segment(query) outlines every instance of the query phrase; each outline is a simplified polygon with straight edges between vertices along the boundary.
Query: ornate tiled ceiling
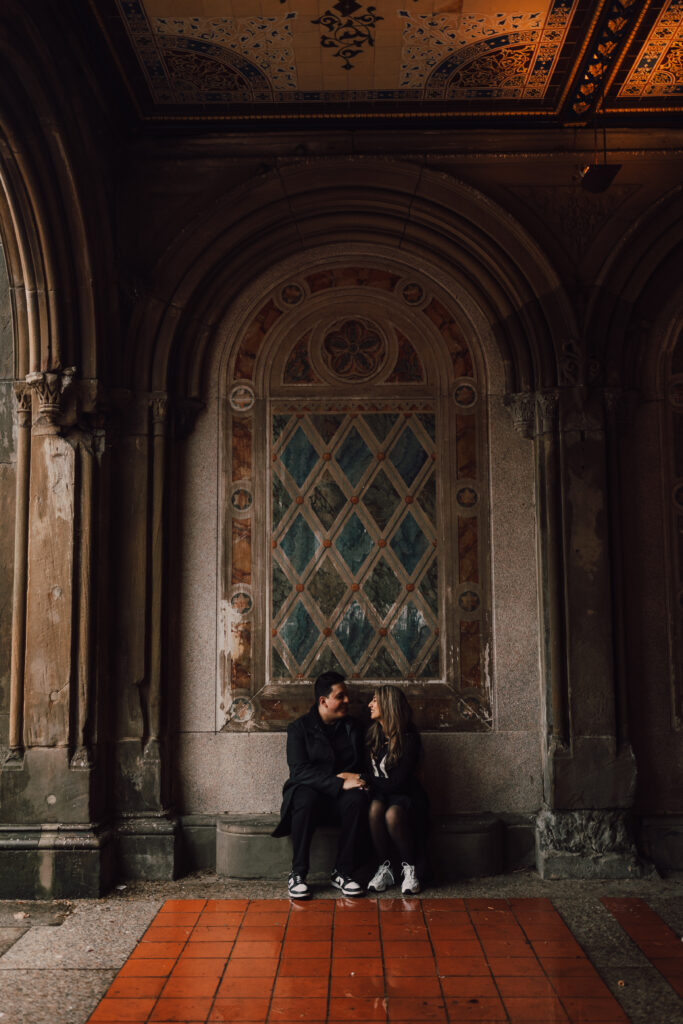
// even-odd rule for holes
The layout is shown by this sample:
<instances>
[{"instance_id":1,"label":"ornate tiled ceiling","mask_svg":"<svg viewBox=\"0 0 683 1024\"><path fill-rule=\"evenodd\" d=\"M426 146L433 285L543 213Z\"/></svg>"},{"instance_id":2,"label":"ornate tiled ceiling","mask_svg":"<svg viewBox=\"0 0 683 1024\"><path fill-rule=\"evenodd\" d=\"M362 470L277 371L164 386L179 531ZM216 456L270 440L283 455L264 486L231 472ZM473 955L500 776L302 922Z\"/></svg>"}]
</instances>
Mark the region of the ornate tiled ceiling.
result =
<instances>
[{"instance_id":1,"label":"ornate tiled ceiling","mask_svg":"<svg viewBox=\"0 0 683 1024\"><path fill-rule=\"evenodd\" d=\"M520 0L375 0L120 0L90 0L142 117L156 119L300 120L313 118L492 119L510 116L527 121L589 122L597 110L612 119L641 120L654 114L672 122L683 111L683 0L541 0L534 4Z\"/></svg>"}]
</instances>

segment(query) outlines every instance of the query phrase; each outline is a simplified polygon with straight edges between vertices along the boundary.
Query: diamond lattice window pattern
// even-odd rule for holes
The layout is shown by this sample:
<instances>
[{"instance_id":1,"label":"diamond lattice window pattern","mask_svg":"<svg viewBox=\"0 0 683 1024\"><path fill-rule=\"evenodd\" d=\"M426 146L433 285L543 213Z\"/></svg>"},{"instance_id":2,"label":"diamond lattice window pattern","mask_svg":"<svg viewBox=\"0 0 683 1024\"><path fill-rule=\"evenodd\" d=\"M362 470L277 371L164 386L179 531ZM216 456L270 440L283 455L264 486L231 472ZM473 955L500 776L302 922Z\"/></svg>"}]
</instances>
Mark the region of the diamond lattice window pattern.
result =
<instances>
[{"instance_id":1,"label":"diamond lattice window pattern","mask_svg":"<svg viewBox=\"0 0 683 1024\"><path fill-rule=\"evenodd\" d=\"M389 412L365 413L330 406L324 413L295 413L275 408L272 415L272 460L270 516L272 535L270 622L270 677L275 683L313 677L330 667L358 680L441 677L441 656L438 625L438 590L435 423L434 410L422 410L418 416L398 407Z\"/></svg>"}]
</instances>

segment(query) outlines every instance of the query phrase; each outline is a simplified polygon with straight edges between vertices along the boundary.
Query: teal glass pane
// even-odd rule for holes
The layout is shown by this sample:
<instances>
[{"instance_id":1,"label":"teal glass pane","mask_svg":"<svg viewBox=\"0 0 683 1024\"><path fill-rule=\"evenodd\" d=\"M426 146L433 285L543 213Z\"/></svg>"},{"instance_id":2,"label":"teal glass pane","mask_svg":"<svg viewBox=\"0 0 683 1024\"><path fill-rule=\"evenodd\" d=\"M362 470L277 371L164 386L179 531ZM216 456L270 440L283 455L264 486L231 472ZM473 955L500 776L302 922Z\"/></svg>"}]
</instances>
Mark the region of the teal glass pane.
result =
<instances>
[{"instance_id":1,"label":"teal glass pane","mask_svg":"<svg viewBox=\"0 0 683 1024\"><path fill-rule=\"evenodd\" d=\"M382 532L392 517L400 501L400 497L384 471L380 470L375 477L371 485L364 493L363 503L373 517Z\"/></svg>"},{"instance_id":2,"label":"teal glass pane","mask_svg":"<svg viewBox=\"0 0 683 1024\"><path fill-rule=\"evenodd\" d=\"M321 415L310 415L310 421L326 445L331 441L339 429L345 418L342 414L323 414Z\"/></svg>"},{"instance_id":3,"label":"teal glass pane","mask_svg":"<svg viewBox=\"0 0 683 1024\"><path fill-rule=\"evenodd\" d=\"M440 676L440 649L437 643L423 666L418 673L418 678L436 678Z\"/></svg>"},{"instance_id":4,"label":"teal glass pane","mask_svg":"<svg viewBox=\"0 0 683 1024\"><path fill-rule=\"evenodd\" d=\"M301 427L299 427L284 449L281 460L300 489L318 460L318 454Z\"/></svg>"},{"instance_id":5,"label":"teal glass pane","mask_svg":"<svg viewBox=\"0 0 683 1024\"><path fill-rule=\"evenodd\" d=\"M273 444L276 444L287 425L290 419L290 415L274 415L272 421L272 432Z\"/></svg>"},{"instance_id":6,"label":"teal glass pane","mask_svg":"<svg viewBox=\"0 0 683 1024\"><path fill-rule=\"evenodd\" d=\"M359 432L353 427L337 452L335 457L338 464L351 484L355 487L371 463L373 456Z\"/></svg>"},{"instance_id":7,"label":"teal glass pane","mask_svg":"<svg viewBox=\"0 0 683 1024\"><path fill-rule=\"evenodd\" d=\"M421 423L432 440L434 441L436 437L435 420L435 416L432 412L431 414L418 414L418 418Z\"/></svg>"},{"instance_id":8,"label":"teal glass pane","mask_svg":"<svg viewBox=\"0 0 683 1024\"><path fill-rule=\"evenodd\" d=\"M365 420L369 425L374 434L379 441L383 441L390 432L398 418L397 414L379 413L374 414L365 415Z\"/></svg>"},{"instance_id":9,"label":"teal glass pane","mask_svg":"<svg viewBox=\"0 0 683 1024\"><path fill-rule=\"evenodd\" d=\"M438 574L437 561L435 556L427 572L424 576L419 586L419 589L433 613L436 617L438 610Z\"/></svg>"},{"instance_id":10,"label":"teal glass pane","mask_svg":"<svg viewBox=\"0 0 683 1024\"><path fill-rule=\"evenodd\" d=\"M394 573L385 560L381 557L363 586L363 590L371 604L381 619L384 619L393 606L402 588Z\"/></svg>"},{"instance_id":11,"label":"teal glass pane","mask_svg":"<svg viewBox=\"0 0 683 1024\"><path fill-rule=\"evenodd\" d=\"M272 614L273 620L277 619L280 610L292 590L292 584L278 563L274 560L272 572Z\"/></svg>"},{"instance_id":12,"label":"teal glass pane","mask_svg":"<svg viewBox=\"0 0 683 1024\"><path fill-rule=\"evenodd\" d=\"M390 459L407 486L411 485L419 473L427 458L427 454L410 427L406 427L393 447L390 455Z\"/></svg>"},{"instance_id":13,"label":"teal glass pane","mask_svg":"<svg viewBox=\"0 0 683 1024\"><path fill-rule=\"evenodd\" d=\"M346 670L340 663L336 655L330 646L326 646L321 652L314 664L311 671L311 677L314 679L325 672L332 671L344 676L346 675Z\"/></svg>"},{"instance_id":14,"label":"teal glass pane","mask_svg":"<svg viewBox=\"0 0 683 1024\"><path fill-rule=\"evenodd\" d=\"M336 547L352 573L355 575L365 561L374 543L358 516L354 513L345 525L336 542Z\"/></svg>"},{"instance_id":15,"label":"teal glass pane","mask_svg":"<svg viewBox=\"0 0 683 1024\"><path fill-rule=\"evenodd\" d=\"M297 601L293 611L280 630L280 634L296 661L301 664L319 636L319 631L301 601Z\"/></svg>"},{"instance_id":16,"label":"teal glass pane","mask_svg":"<svg viewBox=\"0 0 683 1024\"><path fill-rule=\"evenodd\" d=\"M421 490L417 500L419 504L433 524L436 525L436 483L434 474L432 472Z\"/></svg>"},{"instance_id":17,"label":"teal glass pane","mask_svg":"<svg viewBox=\"0 0 683 1024\"><path fill-rule=\"evenodd\" d=\"M273 529L276 530L285 514L291 505L292 499L279 477L273 475L272 482L272 513Z\"/></svg>"},{"instance_id":18,"label":"teal glass pane","mask_svg":"<svg viewBox=\"0 0 683 1024\"><path fill-rule=\"evenodd\" d=\"M374 630L367 618L363 608L354 600L347 609L335 632L336 635L347 654L354 664L358 662L366 650L374 635Z\"/></svg>"},{"instance_id":19,"label":"teal glass pane","mask_svg":"<svg viewBox=\"0 0 683 1024\"><path fill-rule=\"evenodd\" d=\"M346 503L346 497L332 477L327 469L311 492L310 503L313 511L323 527L327 530L331 528L340 512Z\"/></svg>"},{"instance_id":20,"label":"teal glass pane","mask_svg":"<svg viewBox=\"0 0 683 1024\"><path fill-rule=\"evenodd\" d=\"M399 560L409 574L411 574L421 559L428 546L428 542L421 529L410 512L402 521L390 541L390 545Z\"/></svg>"},{"instance_id":21,"label":"teal glass pane","mask_svg":"<svg viewBox=\"0 0 683 1024\"><path fill-rule=\"evenodd\" d=\"M308 591L326 618L330 616L343 597L346 591L346 585L329 557L326 557L314 574L308 585Z\"/></svg>"},{"instance_id":22,"label":"teal glass pane","mask_svg":"<svg viewBox=\"0 0 683 1024\"><path fill-rule=\"evenodd\" d=\"M396 622L391 630L391 635L410 664L414 662L430 636L430 630L422 612L410 601L401 611Z\"/></svg>"},{"instance_id":23,"label":"teal glass pane","mask_svg":"<svg viewBox=\"0 0 683 1024\"><path fill-rule=\"evenodd\" d=\"M386 647L382 646L369 666L365 674L366 678L383 679L400 679L402 674Z\"/></svg>"},{"instance_id":24,"label":"teal glass pane","mask_svg":"<svg viewBox=\"0 0 683 1024\"><path fill-rule=\"evenodd\" d=\"M299 514L290 528L281 541L281 547L299 576L311 560L320 546L320 543L301 514Z\"/></svg>"}]
</instances>

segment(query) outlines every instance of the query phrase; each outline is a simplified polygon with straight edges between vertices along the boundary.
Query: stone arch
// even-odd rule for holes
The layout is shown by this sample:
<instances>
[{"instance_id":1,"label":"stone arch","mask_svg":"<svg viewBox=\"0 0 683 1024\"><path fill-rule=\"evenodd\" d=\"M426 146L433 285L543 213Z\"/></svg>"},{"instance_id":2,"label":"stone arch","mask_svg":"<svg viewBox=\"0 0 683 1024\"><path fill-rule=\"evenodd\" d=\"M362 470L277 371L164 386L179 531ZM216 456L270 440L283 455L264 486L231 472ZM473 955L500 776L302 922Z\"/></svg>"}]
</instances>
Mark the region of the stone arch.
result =
<instances>
[{"instance_id":1,"label":"stone arch","mask_svg":"<svg viewBox=\"0 0 683 1024\"><path fill-rule=\"evenodd\" d=\"M206 375L218 322L254 276L296 252L303 252L318 245L339 243L377 245L398 250L415 261L425 260L440 267L479 308L496 340L505 368L507 391L514 393L553 385L557 379L558 354L567 338L577 336L573 312L556 275L543 253L515 220L482 193L450 177L410 164L387 164L367 158L319 162L314 167L295 163L265 174L262 179L233 193L188 226L162 258L152 297L138 309L130 333L126 376L151 390L166 390L184 397L200 398L206 389Z\"/></svg>"},{"instance_id":2,"label":"stone arch","mask_svg":"<svg viewBox=\"0 0 683 1024\"><path fill-rule=\"evenodd\" d=\"M279 728L285 704L292 714L307 703L310 688L292 685L311 678L330 657L349 678L368 679L391 664L396 678L411 677L425 724L477 731L491 727L492 708L489 672L491 614L488 583L486 401L492 376L499 394L504 384L502 366L486 323L473 304L449 294L449 279L432 266L416 267L399 252L347 245L321 248L289 259L260 278L219 326L224 348L218 375L221 416L218 429L222 488L218 502L226 517L218 560L220 618L229 628L219 635L220 705L217 718L229 728L241 728L255 714L260 728ZM325 364L320 324L348 319L350 309L372 326L382 356L376 368L352 381ZM311 454L322 442L331 452L318 452L317 468L295 484L283 469L273 476L272 523L261 514L269 500L268 466L286 461L293 430ZM418 493L391 468L392 448L404 437L397 416L425 420L411 439L422 459L415 477ZM318 552L300 565L284 556L266 557L268 534L285 548L298 523ZM356 661L333 635L332 611L342 623L350 609L358 613L354 628L366 630L362 655ZM434 650L427 658L421 642L415 666L397 646L402 617L420 625ZM369 461L363 473L347 478L334 462L352 433ZM406 519L424 548L415 564L405 565L391 551ZM315 638L302 657L280 643L298 611ZM354 522L367 544L362 566L351 566L337 549ZM381 578L393 592L378 622L366 600ZM386 520L370 511L379 479L395 505ZM316 429L324 410L341 424L334 441ZM328 608L322 589L333 579L344 608ZM328 489L334 493L335 510L329 518L314 509ZM396 422L380 439L369 424L377 414ZM271 634L270 655L289 679L279 686L264 643ZM273 611L264 596L287 587L288 595ZM288 479L304 517L289 511ZM458 611L445 615L445 591L454 593ZM439 700L425 700L424 679L439 690ZM288 507L276 518L276 489ZM404 500L411 505L402 516L398 504ZM429 557L428 542L440 548ZM266 419L273 415L273 439ZM437 460L433 472L424 459ZM460 481L452 493L447 481Z\"/></svg>"}]
</instances>

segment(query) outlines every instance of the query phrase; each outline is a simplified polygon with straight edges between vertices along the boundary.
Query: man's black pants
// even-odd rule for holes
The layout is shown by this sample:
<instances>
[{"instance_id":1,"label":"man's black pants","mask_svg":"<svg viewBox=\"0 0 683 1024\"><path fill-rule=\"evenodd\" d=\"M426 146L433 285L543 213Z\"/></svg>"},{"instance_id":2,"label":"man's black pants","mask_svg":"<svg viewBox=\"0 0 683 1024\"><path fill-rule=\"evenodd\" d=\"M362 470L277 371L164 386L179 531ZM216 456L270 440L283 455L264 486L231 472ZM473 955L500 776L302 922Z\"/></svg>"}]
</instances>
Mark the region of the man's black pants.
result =
<instances>
[{"instance_id":1,"label":"man's black pants","mask_svg":"<svg viewBox=\"0 0 683 1024\"><path fill-rule=\"evenodd\" d=\"M366 793L359 789L341 790L336 799L323 796L310 786L298 785L293 794L291 804L291 832L293 847L292 872L306 876L309 869L310 846L316 826L322 824L340 824L341 830L337 850L336 871L349 876L357 866L357 851L359 842L367 831L368 815L368 801Z\"/></svg>"}]
</instances>

